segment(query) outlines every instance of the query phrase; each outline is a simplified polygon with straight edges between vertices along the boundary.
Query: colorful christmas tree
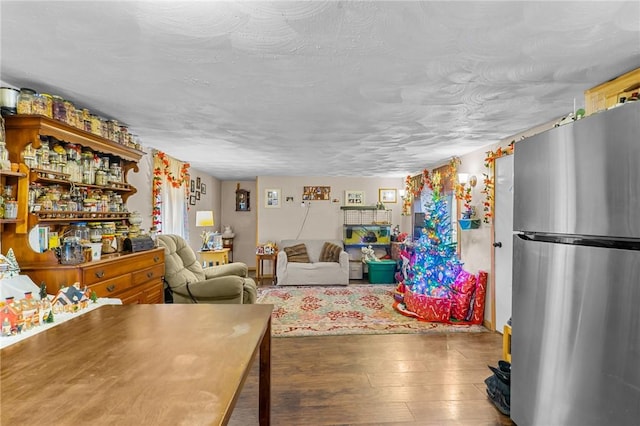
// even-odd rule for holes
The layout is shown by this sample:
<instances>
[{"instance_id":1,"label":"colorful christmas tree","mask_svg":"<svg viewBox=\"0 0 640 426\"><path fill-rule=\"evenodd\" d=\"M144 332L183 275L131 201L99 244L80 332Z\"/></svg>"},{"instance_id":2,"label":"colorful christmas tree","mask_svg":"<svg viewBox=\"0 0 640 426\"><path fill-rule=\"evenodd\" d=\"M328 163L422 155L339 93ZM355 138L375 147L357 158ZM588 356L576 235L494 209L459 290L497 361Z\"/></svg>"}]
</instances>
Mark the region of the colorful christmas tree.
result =
<instances>
[{"instance_id":1,"label":"colorful christmas tree","mask_svg":"<svg viewBox=\"0 0 640 426\"><path fill-rule=\"evenodd\" d=\"M451 286L462 268L462 263L457 256L456 243L452 242L452 236L451 219L448 212L448 207L446 199L442 197L441 192L440 176L435 173L432 179L433 187L431 202L427 206L422 234L413 247L410 261L407 272L407 279L403 282L414 293L437 297L448 296Z\"/></svg>"}]
</instances>

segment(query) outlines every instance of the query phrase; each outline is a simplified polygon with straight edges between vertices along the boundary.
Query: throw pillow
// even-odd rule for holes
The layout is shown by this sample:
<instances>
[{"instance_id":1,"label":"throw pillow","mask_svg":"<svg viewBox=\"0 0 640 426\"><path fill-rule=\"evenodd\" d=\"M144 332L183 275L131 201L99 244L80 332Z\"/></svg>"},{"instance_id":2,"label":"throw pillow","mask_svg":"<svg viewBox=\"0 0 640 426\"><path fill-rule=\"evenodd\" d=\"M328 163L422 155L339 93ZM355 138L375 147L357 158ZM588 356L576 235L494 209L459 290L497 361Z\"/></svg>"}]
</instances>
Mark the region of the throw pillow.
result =
<instances>
[{"instance_id":1,"label":"throw pillow","mask_svg":"<svg viewBox=\"0 0 640 426\"><path fill-rule=\"evenodd\" d=\"M322 249L319 260L322 262L339 262L339 256L343 249L339 246L335 244L329 242L325 242Z\"/></svg>"},{"instance_id":2,"label":"throw pillow","mask_svg":"<svg viewBox=\"0 0 640 426\"><path fill-rule=\"evenodd\" d=\"M287 255L288 262L303 263L310 263L310 259L309 259L306 247L304 243L301 243L296 245L284 248L284 250Z\"/></svg>"}]
</instances>

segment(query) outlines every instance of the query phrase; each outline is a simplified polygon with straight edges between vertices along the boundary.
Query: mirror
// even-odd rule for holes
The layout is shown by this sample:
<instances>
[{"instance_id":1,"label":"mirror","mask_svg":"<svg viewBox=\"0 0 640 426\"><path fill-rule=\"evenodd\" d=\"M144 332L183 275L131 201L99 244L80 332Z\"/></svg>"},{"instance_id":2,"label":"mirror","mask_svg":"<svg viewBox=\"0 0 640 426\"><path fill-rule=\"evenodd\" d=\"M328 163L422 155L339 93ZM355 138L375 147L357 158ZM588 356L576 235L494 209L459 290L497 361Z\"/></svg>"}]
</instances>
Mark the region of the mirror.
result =
<instances>
[{"instance_id":1,"label":"mirror","mask_svg":"<svg viewBox=\"0 0 640 426\"><path fill-rule=\"evenodd\" d=\"M37 225L36 225L28 232L28 240L30 248L35 252L42 253L48 250L49 246L49 228Z\"/></svg>"}]
</instances>

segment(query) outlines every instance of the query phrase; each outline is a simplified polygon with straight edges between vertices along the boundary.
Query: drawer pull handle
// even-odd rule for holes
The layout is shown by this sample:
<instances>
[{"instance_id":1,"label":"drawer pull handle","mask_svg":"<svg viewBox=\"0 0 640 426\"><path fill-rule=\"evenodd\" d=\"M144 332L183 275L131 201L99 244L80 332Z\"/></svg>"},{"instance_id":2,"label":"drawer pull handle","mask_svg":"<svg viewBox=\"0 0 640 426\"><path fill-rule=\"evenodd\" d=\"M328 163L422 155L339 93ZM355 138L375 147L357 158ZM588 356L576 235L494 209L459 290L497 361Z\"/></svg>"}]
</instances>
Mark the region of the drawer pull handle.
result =
<instances>
[{"instance_id":1,"label":"drawer pull handle","mask_svg":"<svg viewBox=\"0 0 640 426\"><path fill-rule=\"evenodd\" d=\"M109 292L113 292L116 288L116 286L112 284L108 286L107 285L106 290Z\"/></svg>"},{"instance_id":2,"label":"drawer pull handle","mask_svg":"<svg viewBox=\"0 0 640 426\"><path fill-rule=\"evenodd\" d=\"M146 273L147 277L148 278L152 278L154 275L154 273L150 271Z\"/></svg>"},{"instance_id":3,"label":"drawer pull handle","mask_svg":"<svg viewBox=\"0 0 640 426\"><path fill-rule=\"evenodd\" d=\"M100 271L95 272L95 276L98 278L100 278L104 277L105 273L104 274L104 270L100 270Z\"/></svg>"},{"instance_id":4,"label":"drawer pull handle","mask_svg":"<svg viewBox=\"0 0 640 426\"><path fill-rule=\"evenodd\" d=\"M155 256L154 259L154 263L157 263L160 259L160 257L159 256Z\"/></svg>"}]
</instances>

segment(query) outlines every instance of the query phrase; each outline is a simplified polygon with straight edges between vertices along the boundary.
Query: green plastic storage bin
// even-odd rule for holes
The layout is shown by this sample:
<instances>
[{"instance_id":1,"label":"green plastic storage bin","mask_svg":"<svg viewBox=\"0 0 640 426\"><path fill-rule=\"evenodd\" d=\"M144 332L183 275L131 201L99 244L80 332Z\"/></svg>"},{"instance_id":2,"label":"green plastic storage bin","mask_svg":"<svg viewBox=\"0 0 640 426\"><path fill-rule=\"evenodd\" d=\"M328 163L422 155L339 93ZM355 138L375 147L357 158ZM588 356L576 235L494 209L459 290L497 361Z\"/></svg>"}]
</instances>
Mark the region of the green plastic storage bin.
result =
<instances>
[{"instance_id":1,"label":"green plastic storage bin","mask_svg":"<svg viewBox=\"0 0 640 426\"><path fill-rule=\"evenodd\" d=\"M367 262L368 268L368 277L369 283L374 284L391 284L395 283L396 260L381 260L379 261L373 261Z\"/></svg>"}]
</instances>

